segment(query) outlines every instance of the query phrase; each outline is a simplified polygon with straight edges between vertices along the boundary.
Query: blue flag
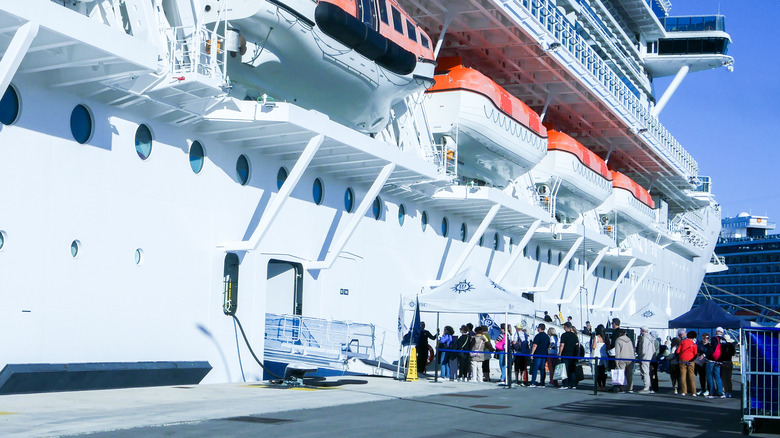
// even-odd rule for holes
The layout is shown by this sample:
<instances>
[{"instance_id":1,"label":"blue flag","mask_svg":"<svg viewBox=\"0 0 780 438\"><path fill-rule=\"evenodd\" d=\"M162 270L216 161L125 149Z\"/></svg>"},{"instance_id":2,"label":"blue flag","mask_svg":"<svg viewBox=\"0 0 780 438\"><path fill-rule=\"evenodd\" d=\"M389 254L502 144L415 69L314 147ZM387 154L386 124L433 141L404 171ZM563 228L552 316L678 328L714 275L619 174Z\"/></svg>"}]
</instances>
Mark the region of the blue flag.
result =
<instances>
[{"instance_id":1,"label":"blue flag","mask_svg":"<svg viewBox=\"0 0 780 438\"><path fill-rule=\"evenodd\" d=\"M416 303L415 311L410 329L403 337L402 341L402 345L416 345L419 339L422 330L421 326L419 306L419 298Z\"/></svg>"},{"instance_id":2,"label":"blue flag","mask_svg":"<svg viewBox=\"0 0 780 438\"><path fill-rule=\"evenodd\" d=\"M501 335L500 327L493 319L489 314L485 313L479 313L480 321L480 325L488 327L488 334L491 340L497 340Z\"/></svg>"}]
</instances>

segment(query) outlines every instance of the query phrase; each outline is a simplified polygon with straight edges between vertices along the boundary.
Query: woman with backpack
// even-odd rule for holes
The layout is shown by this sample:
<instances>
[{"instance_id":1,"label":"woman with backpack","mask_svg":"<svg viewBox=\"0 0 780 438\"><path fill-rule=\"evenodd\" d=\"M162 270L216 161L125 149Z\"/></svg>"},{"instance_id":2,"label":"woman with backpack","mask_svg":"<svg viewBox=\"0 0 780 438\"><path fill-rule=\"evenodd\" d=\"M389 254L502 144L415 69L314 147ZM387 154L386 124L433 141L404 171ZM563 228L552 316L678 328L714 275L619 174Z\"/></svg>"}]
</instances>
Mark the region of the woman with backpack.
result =
<instances>
[{"instance_id":1,"label":"woman with backpack","mask_svg":"<svg viewBox=\"0 0 780 438\"><path fill-rule=\"evenodd\" d=\"M721 358L723 347L725 340L723 339L724 329L719 326L716 330L715 335L712 339L706 354L706 369L707 383L710 389L710 394L707 398L725 398L723 391L723 387L721 379Z\"/></svg>"}]
</instances>

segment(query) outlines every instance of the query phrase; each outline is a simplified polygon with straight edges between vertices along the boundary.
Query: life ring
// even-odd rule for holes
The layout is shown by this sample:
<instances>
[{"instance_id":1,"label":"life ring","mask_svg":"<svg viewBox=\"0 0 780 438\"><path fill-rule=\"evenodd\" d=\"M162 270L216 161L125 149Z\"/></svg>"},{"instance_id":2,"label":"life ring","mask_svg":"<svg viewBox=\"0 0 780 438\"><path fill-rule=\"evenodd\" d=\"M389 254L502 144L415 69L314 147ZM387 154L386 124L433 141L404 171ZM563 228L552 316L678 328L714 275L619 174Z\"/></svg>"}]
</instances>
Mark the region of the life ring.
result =
<instances>
[{"instance_id":1,"label":"life ring","mask_svg":"<svg viewBox=\"0 0 780 438\"><path fill-rule=\"evenodd\" d=\"M434 360L434 348L433 350L432 346L428 345L428 356L426 366L431 364Z\"/></svg>"},{"instance_id":2,"label":"life ring","mask_svg":"<svg viewBox=\"0 0 780 438\"><path fill-rule=\"evenodd\" d=\"M758 224L762 223L762 219L761 218L757 218L756 220Z\"/></svg>"}]
</instances>

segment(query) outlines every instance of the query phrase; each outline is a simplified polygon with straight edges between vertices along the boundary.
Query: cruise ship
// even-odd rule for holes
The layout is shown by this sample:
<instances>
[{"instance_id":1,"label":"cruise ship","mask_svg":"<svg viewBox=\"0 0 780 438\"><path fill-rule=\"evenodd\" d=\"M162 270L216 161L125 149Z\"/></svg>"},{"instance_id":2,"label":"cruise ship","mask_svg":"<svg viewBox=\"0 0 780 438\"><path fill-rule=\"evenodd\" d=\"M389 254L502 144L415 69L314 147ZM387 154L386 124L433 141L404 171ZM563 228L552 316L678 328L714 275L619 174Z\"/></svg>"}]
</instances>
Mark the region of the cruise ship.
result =
<instances>
[{"instance_id":1,"label":"cruise ship","mask_svg":"<svg viewBox=\"0 0 780 438\"><path fill-rule=\"evenodd\" d=\"M743 212L734 217L727 217L722 220L722 229L715 250L716 256L714 269L708 270L694 306L706 299L713 299L728 312L762 325L780 325L780 265L780 235L767 233L776 229L776 222L770 222L768 217Z\"/></svg>"},{"instance_id":2,"label":"cruise ship","mask_svg":"<svg viewBox=\"0 0 780 438\"><path fill-rule=\"evenodd\" d=\"M0 4L0 186L0 286L3 336L0 393L184 383L255 381L282 373L285 363L305 363L323 373L379 373L399 358L398 310L402 297L422 294L468 270L480 272L514 295L533 299L535 311L574 316L576 324L616 317L637 324L650 305L661 318L673 318L690 309L711 259L721 225L720 209L695 160L657 118L689 73L733 66L723 15L674 17L666 0L8 0ZM671 86L656 94L654 80L674 76ZM450 317L457 322L476 321L477 314Z\"/></svg>"}]
</instances>

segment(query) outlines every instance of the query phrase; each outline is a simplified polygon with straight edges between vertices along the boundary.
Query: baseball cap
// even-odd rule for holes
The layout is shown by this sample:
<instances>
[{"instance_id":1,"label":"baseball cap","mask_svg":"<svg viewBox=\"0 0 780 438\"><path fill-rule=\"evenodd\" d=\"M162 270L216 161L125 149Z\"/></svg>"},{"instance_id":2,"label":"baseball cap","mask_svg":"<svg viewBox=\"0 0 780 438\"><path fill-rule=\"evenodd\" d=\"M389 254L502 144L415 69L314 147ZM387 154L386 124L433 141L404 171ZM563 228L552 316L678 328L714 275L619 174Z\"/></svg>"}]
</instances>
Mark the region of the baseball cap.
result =
<instances>
[{"instance_id":1,"label":"baseball cap","mask_svg":"<svg viewBox=\"0 0 780 438\"><path fill-rule=\"evenodd\" d=\"M721 327L717 327L715 331L716 331L717 334L717 332L724 333L724 329Z\"/></svg>"}]
</instances>

